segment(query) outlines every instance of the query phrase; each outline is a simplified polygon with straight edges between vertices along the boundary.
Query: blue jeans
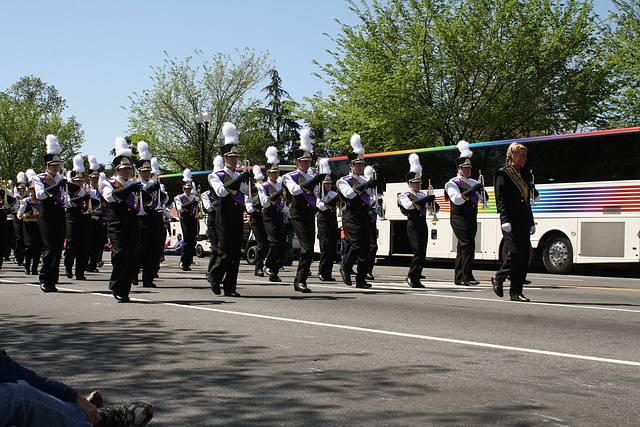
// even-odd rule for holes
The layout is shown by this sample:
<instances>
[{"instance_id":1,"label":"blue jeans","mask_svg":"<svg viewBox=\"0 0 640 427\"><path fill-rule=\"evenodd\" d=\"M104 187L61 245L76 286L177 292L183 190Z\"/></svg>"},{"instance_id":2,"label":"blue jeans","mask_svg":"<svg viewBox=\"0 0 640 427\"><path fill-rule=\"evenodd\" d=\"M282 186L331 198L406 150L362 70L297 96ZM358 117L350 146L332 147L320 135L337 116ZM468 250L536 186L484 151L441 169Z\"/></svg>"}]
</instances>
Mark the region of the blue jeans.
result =
<instances>
[{"instance_id":1,"label":"blue jeans","mask_svg":"<svg viewBox=\"0 0 640 427\"><path fill-rule=\"evenodd\" d=\"M25 426L40 426L45 425L53 427L62 426L93 426L87 420L86 415L78 405L72 402L65 402L33 387L25 381L19 380L14 382L0 383L0 426L10 425Z\"/></svg>"}]
</instances>

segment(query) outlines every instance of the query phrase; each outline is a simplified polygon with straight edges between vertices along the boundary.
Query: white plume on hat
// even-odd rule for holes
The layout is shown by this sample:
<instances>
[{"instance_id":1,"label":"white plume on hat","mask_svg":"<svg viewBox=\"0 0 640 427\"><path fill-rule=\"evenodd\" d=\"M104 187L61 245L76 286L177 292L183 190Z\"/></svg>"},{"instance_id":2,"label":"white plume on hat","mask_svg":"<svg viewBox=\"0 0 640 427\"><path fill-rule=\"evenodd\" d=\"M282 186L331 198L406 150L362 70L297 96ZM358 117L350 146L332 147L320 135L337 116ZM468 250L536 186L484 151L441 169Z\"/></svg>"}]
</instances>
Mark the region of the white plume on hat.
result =
<instances>
[{"instance_id":1,"label":"white plume on hat","mask_svg":"<svg viewBox=\"0 0 640 427\"><path fill-rule=\"evenodd\" d=\"M17 184L21 184L26 183L26 176L24 172L20 171L21 172L18 172L16 179Z\"/></svg>"},{"instance_id":2,"label":"white plume on hat","mask_svg":"<svg viewBox=\"0 0 640 427\"><path fill-rule=\"evenodd\" d=\"M141 160L149 160L151 159L151 155L149 151L148 144L144 141L139 141L137 145L138 152Z\"/></svg>"},{"instance_id":3,"label":"white plume on hat","mask_svg":"<svg viewBox=\"0 0 640 427\"><path fill-rule=\"evenodd\" d=\"M28 169L26 172L26 176L28 180L29 181L30 181L36 176L36 172L32 169Z\"/></svg>"},{"instance_id":4,"label":"white plume on hat","mask_svg":"<svg viewBox=\"0 0 640 427\"><path fill-rule=\"evenodd\" d=\"M264 180L264 176L259 165L254 165L253 170L254 179L259 180Z\"/></svg>"},{"instance_id":5,"label":"white plume on hat","mask_svg":"<svg viewBox=\"0 0 640 427\"><path fill-rule=\"evenodd\" d=\"M213 164L213 172L216 172L224 169L224 160L221 155L217 155L214 159Z\"/></svg>"},{"instance_id":6,"label":"white plume on hat","mask_svg":"<svg viewBox=\"0 0 640 427\"><path fill-rule=\"evenodd\" d=\"M185 182L192 182L192 175L190 169L189 170L188 168L183 171L183 177L182 181Z\"/></svg>"},{"instance_id":7,"label":"white plume on hat","mask_svg":"<svg viewBox=\"0 0 640 427\"><path fill-rule=\"evenodd\" d=\"M64 177L68 180L66 181L72 181L71 172L73 171L67 171L66 177Z\"/></svg>"},{"instance_id":8,"label":"white plume on hat","mask_svg":"<svg viewBox=\"0 0 640 427\"><path fill-rule=\"evenodd\" d=\"M56 136L52 134L48 134L46 137L46 142L47 154L60 154L61 150L58 140Z\"/></svg>"},{"instance_id":9,"label":"white plume on hat","mask_svg":"<svg viewBox=\"0 0 640 427\"><path fill-rule=\"evenodd\" d=\"M461 156L459 157L464 157L469 158L471 157L473 153L470 149L470 146L468 142L464 140L460 140L456 146L460 152Z\"/></svg>"},{"instance_id":10,"label":"white plume on hat","mask_svg":"<svg viewBox=\"0 0 640 427\"><path fill-rule=\"evenodd\" d=\"M225 145L229 144L238 145L238 136L237 132L236 127L233 123L228 122L224 122L222 129L222 132L225 138Z\"/></svg>"},{"instance_id":11,"label":"white plume on hat","mask_svg":"<svg viewBox=\"0 0 640 427\"><path fill-rule=\"evenodd\" d=\"M104 172L100 172L99 177L99 184L103 182L106 178L106 174Z\"/></svg>"},{"instance_id":12,"label":"white plume on hat","mask_svg":"<svg viewBox=\"0 0 640 427\"><path fill-rule=\"evenodd\" d=\"M89 155L88 158L89 166L90 170L98 170L100 166L97 160L97 158L93 155Z\"/></svg>"},{"instance_id":13,"label":"white plume on hat","mask_svg":"<svg viewBox=\"0 0 640 427\"><path fill-rule=\"evenodd\" d=\"M410 171L411 172L418 174L422 174L422 170L423 170L419 157L416 153L413 153L409 155Z\"/></svg>"},{"instance_id":14,"label":"white plume on hat","mask_svg":"<svg viewBox=\"0 0 640 427\"><path fill-rule=\"evenodd\" d=\"M81 155L77 154L73 159L73 171L80 173L83 173L85 170L83 159Z\"/></svg>"},{"instance_id":15,"label":"white plume on hat","mask_svg":"<svg viewBox=\"0 0 640 427\"><path fill-rule=\"evenodd\" d=\"M354 133L351 137L350 141L352 146L354 154L364 154L364 148L361 143L361 139L360 135Z\"/></svg>"},{"instance_id":16,"label":"white plume on hat","mask_svg":"<svg viewBox=\"0 0 640 427\"><path fill-rule=\"evenodd\" d=\"M160 173L160 168L159 163L156 157L152 157L150 160L152 172L153 173L157 175L161 174Z\"/></svg>"},{"instance_id":17,"label":"white plume on hat","mask_svg":"<svg viewBox=\"0 0 640 427\"><path fill-rule=\"evenodd\" d=\"M267 163L269 163L273 165L275 165L279 164L278 153L278 149L274 146L269 146L266 151L265 154L267 158Z\"/></svg>"},{"instance_id":18,"label":"white plume on hat","mask_svg":"<svg viewBox=\"0 0 640 427\"><path fill-rule=\"evenodd\" d=\"M331 174L331 170L329 165L329 161L327 158L323 158L319 160L319 167L318 169L320 174L325 174L329 175Z\"/></svg>"},{"instance_id":19,"label":"white plume on hat","mask_svg":"<svg viewBox=\"0 0 640 427\"><path fill-rule=\"evenodd\" d=\"M370 166L366 166L363 173L365 177L367 180L371 180L373 176L373 167L369 165Z\"/></svg>"},{"instance_id":20,"label":"white plume on hat","mask_svg":"<svg viewBox=\"0 0 640 427\"><path fill-rule=\"evenodd\" d=\"M129 148L127 143L125 139L121 137L117 137L115 140L115 153L116 157L121 156L130 157L132 153L131 149Z\"/></svg>"},{"instance_id":21,"label":"white plume on hat","mask_svg":"<svg viewBox=\"0 0 640 427\"><path fill-rule=\"evenodd\" d=\"M310 152L312 151L313 145L310 136L310 132L309 130L305 128L300 132L300 136L301 140L300 147L303 151Z\"/></svg>"}]
</instances>

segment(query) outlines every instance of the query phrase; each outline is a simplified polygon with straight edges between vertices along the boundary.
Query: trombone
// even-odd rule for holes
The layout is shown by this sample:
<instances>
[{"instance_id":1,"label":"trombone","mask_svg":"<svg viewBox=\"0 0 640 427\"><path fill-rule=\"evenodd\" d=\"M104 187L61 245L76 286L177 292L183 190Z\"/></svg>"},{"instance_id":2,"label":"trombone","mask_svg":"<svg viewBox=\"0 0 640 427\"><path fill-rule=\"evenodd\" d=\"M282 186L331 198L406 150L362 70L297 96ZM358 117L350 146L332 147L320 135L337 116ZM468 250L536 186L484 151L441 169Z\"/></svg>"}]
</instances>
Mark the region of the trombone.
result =
<instances>
[{"instance_id":1,"label":"trombone","mask_svg":"<svg viewBox=\"0 0 640 427\"><path fill-rule=\"evenodd\" d=\"M488 208L488 201L486 196L485 198L485 188L484 190L485 181L483 175L481 174L481 170L479 170L479 177L478 182L482 185L482 189L479 193L478 204L482 206L483 210L484 209Z\"/></svg>"},{"instance_id":2,"label":"trombone","mask_svg":"<svg viewBox=\"0 0 640 427\"><path fill-rule=\"evenodd\" d=\"M434 201L429 203L427 209L429 214L433 213L433 217L432 221L438 221L437 214L437 204L435 200ZM435 193L433 188L431 184L431 180L429 179L428 181L427 196L435 196Z\"/></svg>"}]
</instances>

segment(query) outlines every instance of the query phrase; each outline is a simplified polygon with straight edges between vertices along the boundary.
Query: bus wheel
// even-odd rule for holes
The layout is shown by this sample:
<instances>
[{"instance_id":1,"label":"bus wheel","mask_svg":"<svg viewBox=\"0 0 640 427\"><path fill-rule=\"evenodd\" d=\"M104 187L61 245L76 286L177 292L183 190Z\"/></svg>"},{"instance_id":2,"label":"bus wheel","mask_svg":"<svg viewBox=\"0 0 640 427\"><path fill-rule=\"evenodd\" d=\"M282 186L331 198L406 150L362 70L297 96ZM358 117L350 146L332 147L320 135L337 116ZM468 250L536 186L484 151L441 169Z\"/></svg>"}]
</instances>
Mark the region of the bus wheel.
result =
<instances>
[{"instance_id":1,"label":"bus wheel","mask_svg":"<svg viewBox=\"0 0 640 427\"><path fill-rule=\"evenodd\" d=\"M197 245L195 251L196 256L199 258L203 258L205 255L204 249L203 249L202 245Z\"/></svg>"},{"instance_id":2,"label":"bus wheel","mask_svg":"<svg viewBox=\"0 0 640 427\"><path fill-rule=\"evenodd\" d=\"M548 272L555 274L566 274L573 268L573 250L570 242L566 237L558 236L553 236L546 241L542 253L542 260L544 265Z\"/></svg>"},{"instance_id":3,"label":"bus wheel","mask_svg":"<svg viewBox=\"0 0 640 427\"><path fill-rule=\"evenodd\" d=\"M256 263L257 255L258 257L257 250L257 245L251 245L247 250L246 255L246 259L248 263L248 264L253 265Z\"/></svg>"}]
</instances>

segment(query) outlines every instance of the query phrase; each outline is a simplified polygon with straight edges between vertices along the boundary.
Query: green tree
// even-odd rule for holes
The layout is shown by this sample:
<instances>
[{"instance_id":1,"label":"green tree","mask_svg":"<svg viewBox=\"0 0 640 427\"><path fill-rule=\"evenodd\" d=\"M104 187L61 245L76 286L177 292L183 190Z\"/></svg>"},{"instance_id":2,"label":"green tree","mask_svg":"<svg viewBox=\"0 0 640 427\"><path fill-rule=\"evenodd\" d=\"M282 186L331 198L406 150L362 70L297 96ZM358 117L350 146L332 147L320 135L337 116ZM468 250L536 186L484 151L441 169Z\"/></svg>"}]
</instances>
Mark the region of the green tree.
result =
<instances>
[{"instance_id":1,"label":"green tree","mask_svg":"<svg viewBox=\"0 0 640 427\"><path fill-rule=\"evenodd\" d=\"M612 31L607 40L607 54L606 61L611 70L610 76L619 90L611 97L609 108L604 118L605 127L626 127L637 126L640 121L640 62L639 58L640 46L640 0L612 0L617 9L611 16L612 24Z\"/></svg>"},{"instance_id":2,"label":"green tree","mask_svg":"<svg viewBox=\"0 0 640 427\"><path fill-rule=\"evenodd\" d=\"M334 63L320 66L336 98L317 99L316 105L323 105L336 116L331 122L344 150L353 132L359 132L368 151L384 151L456 143L461 139L480 141L570 131L594 120L611 89L607 79L607 72L597 60L596 49L601 27L595 18L590 0L485 0L390 0L386 2L361 0L361 7L351 0L351 8L361 21L358 25L343 25L332 52Z\"/></svg>"},{"instance_id":3,"label":"green tree","mask_svg":"<svg viewBox=\"0 0 640 427\"><path fill-rule=\"evenodd\" d=\"M258 54L251 50L244 50L236 64L229 55L217 54L209 63L201 51L197 51L201 61L201 65L194 65L192 56L182 60L166 58L164 66L152 68L155 74L151 78L154 86L130 97L129 118L129 133L135 137L135 144L140 138L148 142L151 152L167 170L177 172L189 167L193 171L199 170L200 158L200 145L197 135L196 113L206 110L211 114L210 131L208 141L205 147L205 167L212 167L214 157L223 141L221 134L222 125L226 121L234 122L241 134L243 124L238 121L246 116L246 111L257 107L256 101L245 101L246 94L265 78L270 67L267 54Z\"/></svg>"},{"instance_id":4,"label":"green tree","mask_svg":"<svg viewBox=\"0 0 640 427\"><path fill-rule=\"evenodd\" d=\"M66 102L54 86L48 85L38 78L33 76L25 76L5 91L0 93L0 164L2 168L1 174L4 179L11 179L15 181L17 173L31 168L38 172L44 170L44 162L43 157L46 153L45 139L47 134L53 134L57 136L61 147L61 158L69 169L72 165L72 158L79 150L84 140L84 132L74 116L64 119L62 114L66 107Z\"/></svg>"}]
</instances>

